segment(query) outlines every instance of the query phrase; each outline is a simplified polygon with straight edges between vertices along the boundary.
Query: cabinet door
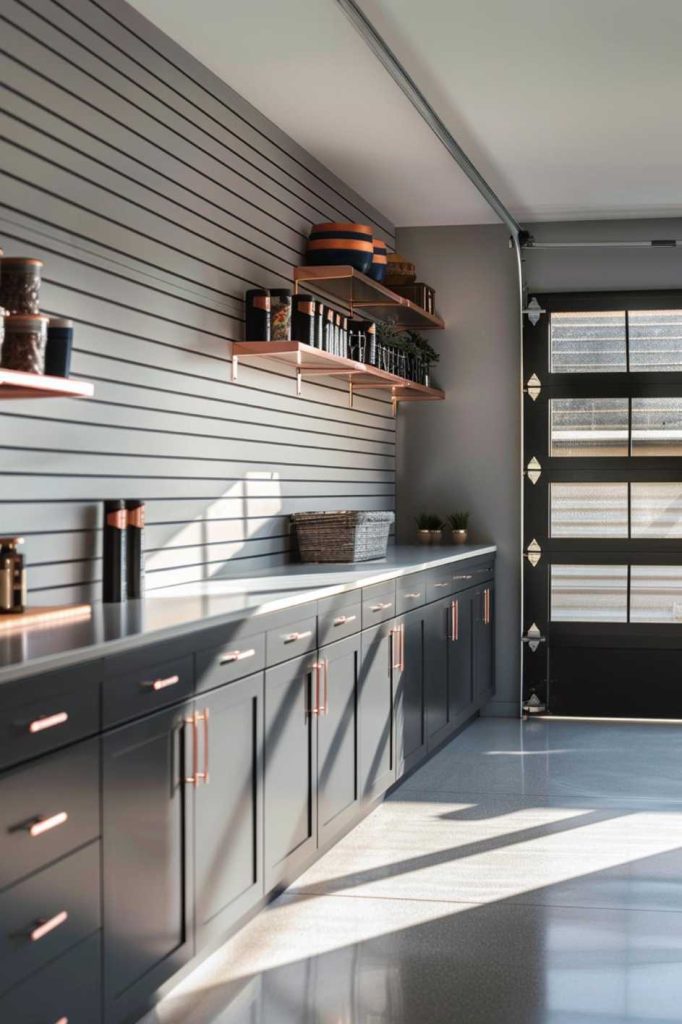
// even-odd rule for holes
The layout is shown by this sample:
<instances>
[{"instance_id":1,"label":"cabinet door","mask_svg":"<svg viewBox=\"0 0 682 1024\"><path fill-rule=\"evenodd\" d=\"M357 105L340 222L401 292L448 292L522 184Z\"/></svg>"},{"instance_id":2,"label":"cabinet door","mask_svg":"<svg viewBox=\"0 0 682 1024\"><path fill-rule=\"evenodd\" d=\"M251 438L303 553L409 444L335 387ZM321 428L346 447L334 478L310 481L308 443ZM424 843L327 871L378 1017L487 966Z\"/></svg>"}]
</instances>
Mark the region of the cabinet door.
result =
<instances>
[{"instance_id":1,"label":"cabinet door","mask_svg":"<svg viewBox=\"0 0 682 1024\"><path fill-rule=\"evenodd\" d=\"M451 599L447 598L427 606L424 610L424 657L427 745L429 750L435 749L450 733L450 722L448 684L448 639L450 627Z\"/></svg>"},{"instance_id":2,"label":"cabinet door","mask_svg":"<svg viewBox=\"0 0 682 1024\"><path fill-rule=\"evenodd\" d=\"M398 777L418 764L426 755L426 709L424 687L424 609L419 608L403 616L399 623L401 631L399 653L394 671L397 766Z\"/></svg>"},{"instance_id":3,"label":"cabinet door","mask_svg":"<svg viewBox=\"0 0 682 1024\"><path fill-rule=\"evenodd\" d=\"M195 913L197 948L226 934L238 920L258 903L263 894L262 795L263 791L262 762L263 727L263 673L258 673L219 688L197 700L196 707L200 738L200 771L206 776L195 790Z\"/></svg>"},{"instance_id":4,"label":"cabinet door","mask_svg":"<svg viewBox=\"0 0 682 1024\"><path fill-rule=\"evenodd\" d=\"M318 740L318 846L324 845L350 826L359 813L359 789L357 721L358 677L360 655L360 634L320 649L318 661L320 677L319 713L317 718Z\"/></svg>"},{"instance_id":5,"label":"cabinet door","mask_svg":"<svg viewBox=\"0 0 682 1024\"><path fill-rule=\"evenodd\" d=\"M450 602L450 620L448 634L448 690L449 718L452 723L474 703L473 636L473 625L476 602L476 591L469 590L455 595Z\"/></svg>"},{"instance_id":6,"label":"cabinet door","mask_svg":"<svg viewBox=\"0 0 682 1024\"><path fill-rule=\"evenodd\" d=\"M268 669L265 674L265 721L264 750L265 792L264 796L265 818L264 838L265 850L265 883L267 891L278 885L286 886L301 872L314 853L317 845L316 751L317 729L317 696L315 659L305 656Z\"/></svg>"},{"instance_id":7,"label":"cabinet door","mask_svg":"<svg viewBox=\"0 0 682 1024\"><path fill-rule=\"evenodd\" d=\"M494 694L494 586L492 582L476 590L474 616L474 666L475 700L479 706L485 704Z\"/></svg>"},{"instance_id":8,"label":"cabinet door","mask_svg":"<svg viewBox=\"0 0 682 1024\"><path fill-rule=\"evenodd\" d=\"M386 791L396 778L392 667L398 654L398 643L392 622L388 621L362 632L358 708L358 723L361 793L363 798L371 799Z\"/></svg>"},{"instance_id":9,"label":"cabinet door","mask_svg":"<svg viewBox=\"0 0 682 1024\"><path fill-rule=\"evenodd\" d=\"M103 876L104 970L107 1021L114 1022L141 1015L155 990L193 955L193 916L190 896L193 876L192 855L193 784L186 782L192 770L192 728L185 722L193 715L191 702L112 731L103 737Z\"/></svg>"}]
</instances>

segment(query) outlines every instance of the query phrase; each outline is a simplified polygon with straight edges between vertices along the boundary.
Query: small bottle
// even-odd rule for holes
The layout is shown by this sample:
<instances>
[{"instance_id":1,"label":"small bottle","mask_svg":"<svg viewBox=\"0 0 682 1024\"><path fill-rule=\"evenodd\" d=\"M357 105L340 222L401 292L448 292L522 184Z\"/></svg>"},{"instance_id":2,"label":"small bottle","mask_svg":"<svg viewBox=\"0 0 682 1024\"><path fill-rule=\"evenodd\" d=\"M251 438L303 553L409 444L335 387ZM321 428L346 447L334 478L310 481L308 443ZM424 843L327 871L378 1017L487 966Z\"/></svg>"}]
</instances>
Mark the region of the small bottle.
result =
<instances>
[{"instance_id":1,"label":"small bottle","mask_svg":"<svg viewBox=\"0 0 682 1024\"><path fill-rule=\"evenodd\" d=\"M324 337L326 318L326 308L325 304L318 300L315 321L315 347L322 349L324 346Z\"/></svg>"},{"instance_id":2,"label":"small bottle","mask_svg":"<svg viewBox=\"0 0 682 1024\"><path fill-rule=\"evenodd\" d=\"M20 536L11 538L0 538L0 614L18 614L25 611L27 602L27 578L24 557L16 548L25 541Z\"/></svg>"},{"instance_id":3,"label":"small bottle","mask_svg":"<svg viewBox=\"0 0 682 1024\"><path fill-rule=\"evenodd\" d=\"M253 289L246 292L245 297L245 341L269 341L271 334L271 301L269 289Z\"/></svg>"},{"instance_id":4,"label":"small bottle","mask_svg":"<svg viewBox=\"0 0 682 1024\"><path fill-rule=\"evenodd\" d=\"M125 501L127 525L126 533L127 581L127 598L132 599L140 599L143 595L144 566L143 561L143 535L145 516L145 503L138 499L129 499Z\"/></svg>"},{"instance_id":5,"label":"small bottle","mask_svg":"<svg viewBox=\"0 0 682 1024\"><path fill-rule=\"evenodd\" d=\"M323 343L323 347L326 351L331 352L333 351L334 326L334 310L326 306L326 316Z\"/></svg>"},{"instance_id":6,"label":"small bottle","mask_svg":"<svg viewBox=\"0 0 682 1024\"><path fill-rule=\"evenodd\" d=\"M349 318L345 315L342 319L342 355L348 359L350 353L349 336Z\"/></svg>"},{"instance_id":7,"label":"small bottle","mask_svg":"<svg viewBox=\"0 0 682 1024\"><path fill-rule=\"evenodd\" d=\"M47 341L45 353L45 374L69 378L73 343L73 320L49 317L47 331Z\"/></svg>"},{"instance_id":8,"label":"small bottle","mask_svg":"<svg viewBox=\"0 0 682 1024\"><path fill-rule=\"evenodd\" d=\"M292 339L311 346L315 344L315 301L311 295L302 293L293 296L292 329Z\"/></svg>"},{"instance_id":9,"label":"small bottle","mask_svg":"<svg viewBox=\"0 0 682 1024\"><path fill-rule=\"evenodd\" d=\"M108 603L119 603L125 600L127 590L126 581L126 550L127 516L125 502L120 499L104 501L103 552L103 602Z\"/></svg>"},{"instance_id":10,"label":"small bottle","mask_svg":"<svg viewBox=\"0 0 682 1024\"><path fill-rule=\"evenodd\" d=\"M291 339L292 292L287 289L270 289L271 301L271 320L270 341L286 341Z\"/></svg>"}]
</instances>

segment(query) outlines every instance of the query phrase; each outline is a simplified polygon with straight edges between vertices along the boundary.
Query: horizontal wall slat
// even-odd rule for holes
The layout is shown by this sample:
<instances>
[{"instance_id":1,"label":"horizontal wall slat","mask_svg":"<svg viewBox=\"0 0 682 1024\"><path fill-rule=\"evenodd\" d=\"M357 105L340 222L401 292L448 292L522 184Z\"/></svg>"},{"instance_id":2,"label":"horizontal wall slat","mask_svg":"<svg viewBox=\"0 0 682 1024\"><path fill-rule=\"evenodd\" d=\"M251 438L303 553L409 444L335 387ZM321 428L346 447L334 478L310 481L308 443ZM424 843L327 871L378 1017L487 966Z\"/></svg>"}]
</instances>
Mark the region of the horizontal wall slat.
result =
<instances>
[{"instance_id":1,"label":"horizontal wall slat","mask_svg":"<svg viewBox=\"0 0 682 1024\"><path fill-rule=\"evenodd\" d=\"M395 421L385 394L363 392L349 409L347 386L334 378L306 381L298 398L291 369L263 360L240 363L238 383L231 382L231 341L243 339L243 291L252 285L291 286L293 268L300 262L311 222L344 219L370 223L392 248L395 233L382 217L225 85L120 0L102 5L94 0L7 0L0 13L0 52L5 53L6 88L0 110L0 242L7 254L39 256L44 262L41 308L49 314L71 317L76 323L73 374L95 383L94 400L19 401L0 405L0 533L25 533L30 588L39 604L97 598L101 588L102 500L136 496L148 502L145 538L148 590L158 590L281 565L291 557L290 515L300 510L393 510L395 502Z\"/></svg>"}]
</instances>

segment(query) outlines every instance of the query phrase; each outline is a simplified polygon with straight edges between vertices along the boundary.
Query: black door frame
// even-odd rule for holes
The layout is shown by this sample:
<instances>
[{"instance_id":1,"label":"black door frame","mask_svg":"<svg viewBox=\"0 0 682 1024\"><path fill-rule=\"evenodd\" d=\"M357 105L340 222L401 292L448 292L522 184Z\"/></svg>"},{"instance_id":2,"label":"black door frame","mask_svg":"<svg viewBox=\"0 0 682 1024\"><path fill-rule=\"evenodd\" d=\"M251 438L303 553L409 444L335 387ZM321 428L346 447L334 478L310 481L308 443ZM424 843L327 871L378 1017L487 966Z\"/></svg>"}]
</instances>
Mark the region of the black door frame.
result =
<instances>
[{"instance_id":1,"label":"black door frame","mask_svg":"<svg viewBox=\"0 0 682 1024\"><path fill-rule=\"evenodd\" d=\"M550 319L552 312L586 312L682 309L682 290L637 292L533 293L543 311L536 326L526 319L523 332L524 428L524 507L523 538L524 638L532 641L531 626L537 626L540 642L524 644L523 669L523 695L525 700L534 689L552 712L552 651L575 645L592 648L592 657L606 662L614 648L682 651L682 623L638 623L550 622L550 565L555 564L682 565L682 539L551 538L549 523L551 481L649 482L682 481L682 457L635 456L551 457L549 445L549 403L552 398L596 397L601 398L682 397L682 373L673 371L589 373L550 373ZM540 546L540 560L534 567L528 557L528 547L534 539ZM533 457L540 462L540 476L533 484L527 466ZM541 388L534 400L529 389L529 377L537 376ZM682 711L682 702L670 715L680 718ZM667 717L660 704L655 717ZM682 658L680 654L680 675L682 692ZM629 354L626 317L626 350Z\"/></svg>"}]
</instances>

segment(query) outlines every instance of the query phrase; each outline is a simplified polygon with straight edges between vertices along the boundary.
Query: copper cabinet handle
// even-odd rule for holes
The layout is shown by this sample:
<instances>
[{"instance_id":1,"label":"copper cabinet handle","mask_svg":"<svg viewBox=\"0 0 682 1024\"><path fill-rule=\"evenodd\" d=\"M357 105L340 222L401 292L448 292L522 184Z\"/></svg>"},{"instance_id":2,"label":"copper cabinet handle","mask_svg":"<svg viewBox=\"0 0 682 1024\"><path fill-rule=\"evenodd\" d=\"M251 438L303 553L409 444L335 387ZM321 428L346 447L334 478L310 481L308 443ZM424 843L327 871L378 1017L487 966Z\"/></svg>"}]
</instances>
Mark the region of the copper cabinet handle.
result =
<instances>
[{"instance_id":1,"label":"copper cabinet handle","mask_svg":"<svg viewBox=\"0 0 682 1024\"><path fill-rule=\"evenodd\" d=\"M450 641L456 641L459 639L459 601L454 599L451 603L450 632Z\"/></svg>"},{"instance_id":2,"label":"copper cabinet handle","mask_svg":"<svg viewBox=\"0 0 682 1024\"><path fill-rule=\"evenodd\" d=\"M335 626L343 625L355 621L358 617L354 614L349 616L341 615L334 619L333 624Z\"/></svg>"},{"instance_id":3,"label":"copper cabinet handle","mask_svg":"<svg viewBox=\"0 0 682 1024\"><path fill-rule=\"evenodd\" d=\"M484 592L485 596L485 624L489 625L491 621L491 593L489 588L486 588Z\"/></svg>"},{"instance_id":4,"label":"copper cabinet handle","mask_svg":"<svg viewBox=\"0 0 682 1024\"><path fill-rule=\"evenodd\" d=\"M61 1017L60 1019L55 1022L55 1024L69 1024L69 1021L67 1017Z\"/></svg>"},{"instance_id":5,"label":"copper cabinet handle","mask_svg":"<svg viewBox=\"0 0 682 1024\"><path fill-rule=\"evenodd\" d=\"M28 831L31 837L37 837L65 823L68 819L68 813L62 811L45 818L36 818L28 828Z\"/></svg>"},{"instance_id":6,"label":"copper cabinet handle","mask_svg":"<svg viewBox=\"0 0 682 1024\"><path fill-rule=\"evenodd\" d=\"M405 627L404 623L400 625L400 669L402 672L405 668Z\"/></svg>"},{"instance_id":7,"label":"copper cabinet handle","mask_svg":"<svg viewBox=\"0 0 682 1024\"><path fill-rule=\"evenodd\" d=\"M185 782L196 787L199 781L198 762L198 730L197 715L193 714L185 719L185 724L192 727L192 774L185 777Z\"/></svg>"},{"instance_id":8,"label":"copper cabinet handle","mask_svg":"<svg viewBox=\"0 0 682 1024\"><path fill-rule=\"evenodd\" d=\"M196 722L198 735L198 724L202 722L203 728L204 756L204 763L203 772L195 771L197 782L202 782L207 785L210 779L209 766L209 722L210 712L208 707L201 711L197 711L194 717ZM198 752L197 754L197 764L198 762Z\"/></svg>"},{"instance_id":9,"label":"copper cabinet handle","mask_svg":"<svg viewBox=\"0 0 682 1024\"><path fill-rule=\"evenodd\" d=\"M449 586L450 582L451 581L446 581L442 582L437 582L433 584L434 589L435 588L444 588Z\"/></svg>"},{"instance_id":10,"label":"copper cabinet handle","mask_svg":"<svg viewBox=\"0 0 682 1024\"><path fill-rule=\"evenodd\" d=\"M421 592L407 592L403 594L403 597L413 599L417 599L421 597Z\"/></svg>"},{"instance_id":11,"label":"copper cabinet handle","mask_svg":"<svg viewBox=\"0 0 682 1024\"><path fill-rule=\"evenodd\" d=\"M30 932L30 940L35 943L51 932L65 923L68 919L68 912L63 910L47 920L39 921Z\"/></svg>"},{"instance_id":12,"label":"copper cabinet handle","mask_svg":"<svg viewBox=\"0 0 682 1024\"><path fill-rule=\"evenodd\" d=\"M141 685L143 689L151 690L157 692L175 685L181 681L179 675L173 675L168 677L160 679L157 679L151 682L145 682Z\"/></svg>"},{"instance_id":13,"label":"copper cabinet handle","mask_svg":"<svg viewBox=\"0 0 682 1024\"><path fill-rule=\"evenodd\" d=\"M293 632L287 635L283 639L285 643L295 642L299 640L308 638L312 636L312 630L308 630L303 632Z\"/></svg>"},{"instance_id":14,"label":"copper cabinet handle","mask_svg":"<svg viewBox=\"0 0 682 1024\"><path fill-rule=\"evenodd\" d=\"M323 658L321 664L323 673L324 695L324 699L320 709L320 713L326 716L328 714L329 706L329 663L327 658Z\"/></svg>"},{"instance_id":15,"label":"copper cabinet handle","mask_svg":"<svg viewBox=\"0 0 682 1024\"><path fill-rule=\"evenodd\" d=\"M398 671L402 671L404 667L404 659L403 655L404 647L404 626L401 624L389 630L391 637L396 639L395 649L396 653L392 660L392 669ZM397 664L396 662L397 655Z\"/></svg>"},{"instance_id":16,"label":"copper cabinet handle","mask_svg":"<svg viewBox=\"0 0 682 1024\"><path fill-rule=\"evenodd\" d=\"M371 607L371 611L374 612L382 611L390 609L393 605L392 602L379 602L379 603Z\"/></svg>"},{"instance_id":17,"label":"copper cabinet handle","mask_svg":"<svg viewBox=\"0 0 682 1024\"><path fill-rule=\"evenodd\" d=\"M318 716L320 711L319 703L320 695L320 673L321 663L317 661L312 665L314 676L314 701L308 712L312 716Z\"/></svg>"},{"instance_id":18,"label":"copper cabinet handle","mask_svg":"<svg viewBox=\"0 0 682 1024\"><path fill-rule=\"evenodd\" d=\"M254 648L243 650L244 651L238 649L226 652L220 657L220 665L222 665L239 661L255 656L256 652Z\"/></svg>"},{"instance_id":19,"label":"copper cabinet handle","mask_svg":"<svg viewBox=\"0 0 682 1024\"><path fill-rule=\"evenodd\" d=\"M456 580L470 580L473 578L473 574L467 574L463 575L455 575L452 577L453 581Z\"/></svg>"},{"instance_id":20,"label":"copper cabinet handle","mask_svg":"<svg viewBox=\"0 0 682 1024\"><path fill-rule=\"evenodd\" d=\"M33 734L65 724L69 717L67 712L61 711L48 716L44 716L31 722L28 727L28 731Z\"/></svg>"}]
</instances>

